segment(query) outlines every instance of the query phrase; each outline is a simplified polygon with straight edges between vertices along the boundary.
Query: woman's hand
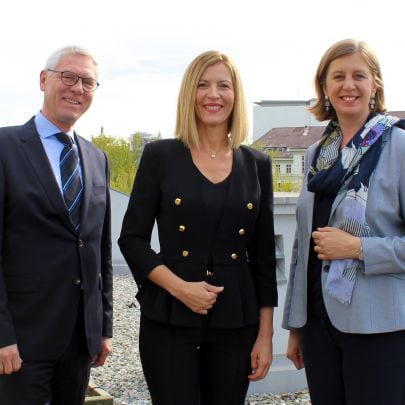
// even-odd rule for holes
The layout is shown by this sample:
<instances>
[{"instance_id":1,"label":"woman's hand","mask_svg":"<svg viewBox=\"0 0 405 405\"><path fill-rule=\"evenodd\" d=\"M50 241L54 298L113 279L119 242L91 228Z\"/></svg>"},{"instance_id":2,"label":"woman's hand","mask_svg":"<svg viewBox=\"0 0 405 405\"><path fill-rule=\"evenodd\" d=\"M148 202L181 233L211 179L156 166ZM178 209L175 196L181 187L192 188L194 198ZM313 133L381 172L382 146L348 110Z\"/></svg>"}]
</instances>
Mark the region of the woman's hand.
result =
<instances>
[{"instance_id":1,"label":"woman's hand","mask_svg":"<svg viewBox=\"0 0 405 405\"><path fill-rule=\"evenodd\" d=\"M252 373L247 377L251 381L257 381L265 378L268 372L272 362L273 356L273 350L272 339L264 339L259 336L255 342L251 354L251 363Z\"/></svg>"},{"instance_id":2,"label":"woman's hand","mask_svg":"<svg viewBox=\"0 0 405 405\"><path fill-rule=\"evenodd\" d=\"M354 259L358 259L361 243L361 239L337 228L329 227L322 227L312 233L312 236L314 240L314 249L320 260Z\"/></svg>"},{"instance_id":3,"label":"woman's hand","mask_svg":"<svg viewBox=\"0 0 405 405\"><path fill-rule=\"evenodd\" d=\"M148 276L150 280L166 290L173 296L179 300L190 309L197 314L206 315L216 302L218 296L225 288L221 286L214 286L204 281L198 282L188 282L177 276L165 265L159 265L150 272Z\"/></svg>"},{"instance_id":4,"label":"woman's hand","mask_svg":"<svg viewBox=\"0 0 405 405\"><path fill-rule=\"evenodd\" d=\"M290 359L298 370L304 368L304 358L302 349L301 345L300 330L291 330L289 334L288 344L287 351L286 355L288 359Z\"/></svg>"},{"instance_id":5,"label":"woman's hand","mask_svg":"<svg viewBox=\"0 0 405 405\"><path fill-rule=\"evenodd\" d=\"M260 310L260 314L258 335L251 352L251 365L252 373L247 377L251 381L257 381L265 378L270 368L273 358L273 347L272 343L273 333L273 307L262 307Z\"/></svg>"},{"instance_id":6,"label":"woman's hand","mask_svg":"<svg viewBox=\"0 0 405 405\"><path fill-rule=\"evenodd\" d=\"M213 306L217 300L218 296L225 288L211 285L204 281L198 282L184 282L173 293L173 295L194 312L198 314L206 315Z\"/></svg>"}]
</instances>

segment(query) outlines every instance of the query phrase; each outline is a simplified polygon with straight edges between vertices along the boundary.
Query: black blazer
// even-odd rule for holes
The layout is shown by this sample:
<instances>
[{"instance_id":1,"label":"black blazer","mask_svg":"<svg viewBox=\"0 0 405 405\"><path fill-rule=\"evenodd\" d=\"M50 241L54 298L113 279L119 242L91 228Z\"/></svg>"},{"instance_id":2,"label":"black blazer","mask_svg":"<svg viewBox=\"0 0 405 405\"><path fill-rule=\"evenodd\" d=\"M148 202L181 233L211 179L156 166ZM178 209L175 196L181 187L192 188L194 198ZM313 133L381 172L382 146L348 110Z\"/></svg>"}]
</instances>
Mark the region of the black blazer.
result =
<instances>
[{"instance_id":1,"label":"black blazer","mask_svg":"<svg viewBox=\"0 0 405 405\"><path fill-rule=\"evenodd\" d=\"M210 326L217 328L234 328L258 323L259 306L277 306L277 293L273 214L273 202L271 164L269 158L261 152L242 146L235 151L229 189L222 217L215 240L211 240L205 219L208 214L202 200L202 175L194 164L189 150L180 140L160 140L146 145L140 163L123 225L119 244L139 288L137 296L143 314L150 319L175 325L197 327L202 325L206 317L193 312L163 289L147 279L148 273L158 265L164 263L176 274L188 281L206 281L211 284L225 286L208 317ZM150 239L155 220L157 220L161 252L157 254L150 248Z\"/></svg>"},{"instance_id":2,"label":"black blazer","mask_svg":"<svg viewBox=\"0 0 405 405\"><path fill-rule=\"evenodd\" d=\"M75 232L58 186L34 123L33 118L22 126L0 128L0 284L0 347L17 343L23 360L57 359L69 343L76 323L81 288L84 296L84 315L88 348L92 355L98 353L102 336L112 336L112 278L110 224L110 202L108 184L108 166L106 157L103 152L81 137L76 136L82 167L84 190L81 225L79 235Z\"/></svg>"}]
</instances>

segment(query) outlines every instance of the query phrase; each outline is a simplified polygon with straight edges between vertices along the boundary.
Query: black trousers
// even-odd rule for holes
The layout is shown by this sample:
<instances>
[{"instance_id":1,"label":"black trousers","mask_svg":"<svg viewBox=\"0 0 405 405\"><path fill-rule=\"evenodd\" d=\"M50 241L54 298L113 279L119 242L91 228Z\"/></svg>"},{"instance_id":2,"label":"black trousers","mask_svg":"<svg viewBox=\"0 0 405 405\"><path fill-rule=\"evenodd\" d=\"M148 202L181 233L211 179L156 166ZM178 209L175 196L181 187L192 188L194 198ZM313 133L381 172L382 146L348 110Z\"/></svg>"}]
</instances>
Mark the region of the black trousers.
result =
<instances>
[{"instance_id":1,"label":"black trousers","mask_svg":"<svg viewBox=\"0 0 405 405\"><path fill-rule=\"evenodd\" d=\"M88 352L85 340L84 325L82 305L80 305L79 314L75 329L70 343L63 354L56 360L33 361L23 361L21 371L8 375L0 375L0 405L83 405L90 374L91 357Z\"/></svg>"},{"instance_id":2,"label":"black trousers","mask_svg":"<svg viewBox=\"0 0 405 405\"><path fill-rule=\"evenodd\" d=\"M405 405L405 331L374 334L355 334L343 333L333 327L324 311L311 311L306 325L302 330L303 353L306 373L312 405Z\"/></svg>"},{"instance_id":3,"label":"black trousers","mask_svg":"<svg viewBox=\"0 0 405 405\"><path fill-rule=\"evenodd\" d=\"M224 330L205 328L186 328L167 325L152 321L141 317L139 345L142 366L151 396L154 405L243 405L249 384L248 376L251 372L250 359L251 350L257 335L257 326L250 326L238 329Z\"/></svg>"}]
</instances>

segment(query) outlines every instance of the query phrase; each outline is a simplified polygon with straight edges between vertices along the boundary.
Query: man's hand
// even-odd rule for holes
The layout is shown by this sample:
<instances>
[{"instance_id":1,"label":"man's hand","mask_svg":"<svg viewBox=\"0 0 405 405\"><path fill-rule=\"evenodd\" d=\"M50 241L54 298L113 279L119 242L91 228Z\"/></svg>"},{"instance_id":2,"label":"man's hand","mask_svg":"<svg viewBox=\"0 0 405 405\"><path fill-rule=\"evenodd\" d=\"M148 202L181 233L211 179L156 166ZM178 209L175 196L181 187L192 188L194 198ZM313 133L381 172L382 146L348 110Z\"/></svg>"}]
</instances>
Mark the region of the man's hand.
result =
<instances>
[{"instance_id":1,"label":"man's hand","mask_svg":"<svg viewBox=\"0 0 405 405\"><path fill-rule=\"evenodd\" d=\"M7 374L11 374L20 370L22 362L17 345L18 344L14 344L0 348L0 375Z\"/></svg>"},{"instance_id":2,"label":"man's hand","mask_svg":"<svg viewBox=\"0 0 405 405\"><path fill-rule=\"evenodd\" d=\"M98 367L103 365L106 361L107 356L109 356L112 352L112 345L110 339L106 337L102 337L100 352L92 358L92 367Z\"/></svg>"}]
</instances>

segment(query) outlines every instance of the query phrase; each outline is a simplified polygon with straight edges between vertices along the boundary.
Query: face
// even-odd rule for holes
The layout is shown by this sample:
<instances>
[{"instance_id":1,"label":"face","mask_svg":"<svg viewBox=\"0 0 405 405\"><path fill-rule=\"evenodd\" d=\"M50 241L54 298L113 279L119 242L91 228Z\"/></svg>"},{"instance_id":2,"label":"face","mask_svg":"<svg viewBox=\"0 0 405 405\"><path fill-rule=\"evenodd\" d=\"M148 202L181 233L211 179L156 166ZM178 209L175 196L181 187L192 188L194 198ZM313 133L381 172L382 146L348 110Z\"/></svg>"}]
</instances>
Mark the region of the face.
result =
<instances>
[{"instance_id":1,"label":"face","mask_svg":"<svg viewBox=\"0 0 405 405\"><path fill-rule=\"evenodd\" d=\"M224 131L228 132L228 122L233 109L235 96L231 74L228 68L224 63L220 62L206 68L198 82L195 101L195 108L197 123L199 127L203 126L208 127L223 127Z\"/></svg>"},{"instance_id":2,"label":"face","mask_svg":"<svg viewBox=\"0 0 405 405\"><path fill-rule=\"evenodd\" d=\"M369 102L371 97L375 95L377 88L371 71L361 54L356 53L343 56L332 61L329 66L324 87L324 94L329 97L331 103L335 110L339 120L346 119L352 119L365 121L370 112Z\"/></svg>"},{"instance_id":3,"label":"face","mask_svg":"<svg viewBox=\"0 0 405 405\"><path fill-rule=\"evenodd\" d=\"M42 112L50 121L64 131L69 131L84 112L90 107L94 93L92 92L84 92L82 88L82 83L80 79L75 85L71 86L66 85L62 82L60 73L42 71L40 77L40 87L44 94L44 102ZM62 57L54 70L61 71L68 71L73 72L82 77L89 77L97 79L98 75L97 67L91 58L85 55L73 54L67 54Z\"/></svg>"}]
</instances>

